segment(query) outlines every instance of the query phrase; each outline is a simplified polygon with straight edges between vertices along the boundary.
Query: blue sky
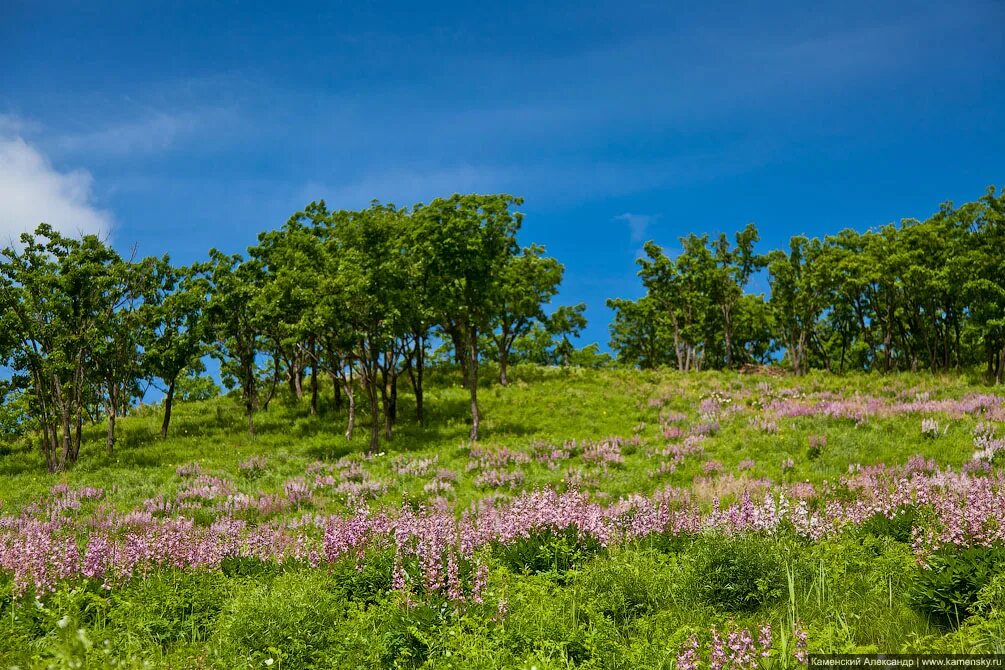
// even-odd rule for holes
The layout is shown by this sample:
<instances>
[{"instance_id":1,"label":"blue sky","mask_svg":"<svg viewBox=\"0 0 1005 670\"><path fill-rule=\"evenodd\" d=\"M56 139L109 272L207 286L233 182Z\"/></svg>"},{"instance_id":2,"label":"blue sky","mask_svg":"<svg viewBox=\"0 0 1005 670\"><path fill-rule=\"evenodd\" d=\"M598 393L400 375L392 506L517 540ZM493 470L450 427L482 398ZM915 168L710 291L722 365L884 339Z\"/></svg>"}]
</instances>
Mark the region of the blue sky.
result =
<instances>
[{"instance_id":1,"label":"blue sky","mask_svg":"<svg viewBox=\"0 0 1005 670\"><path fill-rule=\"evenodd\" d=\"M67 231L107 231L120 251L170 255L181 263L202 258L210 246L238 252L314 198L336 207L361 207L373 198L405 205L456 192L506 192L526 197L522 242L541 242L568 267L560 303L588 303L586 340L607 343L607 297L639 295L634 259L647 238L670 247L686 232L733 232L752 220L762 230L763 248L781 245L793 234L822 234L929 215L941 201L979 198L988 184L1005 185L1005 8L1002 2L648 3L375 3L56 2L7 0L0 11L0 235L5 239L43 219Z\"/></svg>"}]
</instances>

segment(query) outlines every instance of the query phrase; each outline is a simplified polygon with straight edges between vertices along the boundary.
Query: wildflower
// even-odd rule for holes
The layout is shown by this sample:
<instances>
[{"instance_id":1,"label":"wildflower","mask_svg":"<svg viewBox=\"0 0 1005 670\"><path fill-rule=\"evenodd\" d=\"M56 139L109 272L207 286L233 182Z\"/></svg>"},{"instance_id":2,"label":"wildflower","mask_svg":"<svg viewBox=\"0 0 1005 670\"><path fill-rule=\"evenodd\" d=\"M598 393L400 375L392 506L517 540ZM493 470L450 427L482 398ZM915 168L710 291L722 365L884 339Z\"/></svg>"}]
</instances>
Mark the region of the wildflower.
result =
<instances>
[{"instance_id":1,"label":"wildflower","mask_svg":"<svg viewBox=\"0 0 1005 670\"><path fill-rule=\"evenodd\" d=\"M758 644L761 649L760 655L762 658L766 658L770 655L770 651L772 643L772 630L770 625L764 624L759 629Z\"/></svg>"},{"instance_id":2,"label":"wildflower","mask_svg":"<svg viewBox=\"0 0 1005 670\"><path fill-rule=\"evenodd\" d=\"M799 663L807 663L807 656L806 652L807 648L807 632L799 626L797 625L795 632L795 640L794 657Z\"/></svg>"},{"instance_id":3,"label":"wildflower","mask_svg":"<svg viewBox=\"0 0 1005 670\"><path fill-rule=\"evenodd\" d=\"M699 642L697 636L692 635L687 644L678 654L676 658L676 670L697 670L699 663L698 651L699 647Z\"/></svg>"},{"instance_id":4,"label":"wildflower","mask_svg":"<svg viewBox=\"0 0 1005 670\"><path fill-rule=\"evenodd\" d=\"M922 419L921 428L922 435L927 438L934 439L939 437L940 429L938 421L931 418Z\"/></svg>"}]
</instances>

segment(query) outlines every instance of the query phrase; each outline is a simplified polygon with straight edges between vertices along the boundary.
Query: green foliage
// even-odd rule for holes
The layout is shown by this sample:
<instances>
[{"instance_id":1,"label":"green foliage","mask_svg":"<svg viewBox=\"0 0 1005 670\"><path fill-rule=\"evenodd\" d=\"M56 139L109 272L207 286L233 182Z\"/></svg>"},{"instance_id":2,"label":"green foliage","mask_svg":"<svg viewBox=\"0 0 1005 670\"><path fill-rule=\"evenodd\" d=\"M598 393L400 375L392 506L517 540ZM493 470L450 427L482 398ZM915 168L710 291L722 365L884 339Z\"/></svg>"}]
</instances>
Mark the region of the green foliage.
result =
<instances>
[{"instance_id":1,"label":"green foliage","mask_svg":"<svg viewBox=\"0 0 1005 670\"><path fill-rule=\"evenodd\" d=\"M682 370L731 367L770 361L777 350L797 375L814 368L829 370L951 370L982 365L987 378L999 384L1005 376L1005 267L1000 250L1005 244L1005 194L990 187L984 197L955 209L949 202L925 221L907 220L862 233L848 229L821 239L794 235L785 249L774 249L762 257L753 251L759 235L752 225L737 233L733 247L724 235L715 240L692 234L680 239L681 252L672 260L655 243L647 242L638 273L647 292L638 300L608 300L616 315L611 326L611 345L621 361L646 368L672 366ZM771 290L769 299L743 291L751 275L766 266Z\"/></svg>"},{"instance_id":2,"label":"green foliage","mask_svg":"<svg viewBox=\"0 0 1005 670\"><path fill-rule=\"evenodd\" d=\"M112 605L107 615L111 623L128 634L151 640L164 647L177 642L195 642L207 640L218 616L230 598L233 587L230 581L220 572L164 570L144 579L139 579L115 590L112 597Z\"/></svg>"},{"instance_id":3,"label":"green foliage","mask_svg":"<svg viewBox=\"0 0 1005 670\"><path fill-rule=\"evenodd\" d=\"M211 377L200 373L199 368L190 368L177 377L175 392L177 399L184 402L196 402L208 400L219 396L221 389Z\"/></svg>"},{"instance_id":4,"label":"green foliage","mask_svg":"<svg viewBox=\"0 0 1005 670\"><path fill-rule=\"evenodd\" d=\"M0 444L9 444L27 433L31 427L31 421L29 410L28 399L24 391L17 390L4 392L0 387Z\"/></svg>"},{"instance_id":5,"label":"green foliage","mask_svg":"<svg viewBox=\"0 0 1005 670\"><path fill-rule=\"evenodd\" d=\"M713 607L731 612L749 612L777 601L782 595L785 581L784 565L776 544L755 536L745 537L722 537L709 535L699 537L690 554L693 565L691 578L697 593L702 601Z\"/></svg>"},{"instance_id":6,"label":"green foliage","mask_svg":"<svg viewBox=\"0 0 1005 670\"><path fill-rule=\"evenodd\" d=\"M861 527L862 532L891 538L901 543L908 544L913 540L913 530L918 518L917 508L905 506L897 510L891 518L883 514L876 514L866 521Z\"/></svg>"},{"instance_id":7,"label":"green foliage","mask_svg":"<svg viewBox=\"0 0 1005 670\"><path fill-rule=\"evenodd\" d=\"M10 579L0 577L0 667L110 667L221 668L304 667L523 667L666 668L693 633L707 642L709 631L772 624L777 635L791 613L808 632L812 651L1002 651L1002 564L987 561L983 587L969 577L949 580L934 609L945 611L952 600L973 603L957 629L914 599L915 579L937 579L919 568L911 544L912 528L925 520L905 511L813 542L781 534L753 537L658 535L604 548L570 534L540 534L485 556L490 573L483 603L451 603L413 588L410 605L391 589L392 549L371 550L358 565L354 559L318 567L229 558L219 569L187 573L164 568L105 590L98 582L63 585L40 601L12 598ZM577 439L557 471L535 460L505 467L525 473L524 488L565 487L567 473L578 471L583 494L613 503L635 493L651 494L669 486L687 491L706 508L714 495L728 505L736 494L716 488L729 482L780 477L779 462L792 456L795 466L785 477L821 486L848 472L848 464L902 463L915 453L958 469L971 458L975 417L938 416L951 427L938 442L922 438L917 415L877 415L864 424L816 415L779 421L778 433L765 433L750 421L763 403L807 393L874 396L890 401L919 394L954 399L985 390L957 377L914 374L832 376L813 371L802 377L553 367L514 365L508 387L483 382L483 447L538 455ZM278 402L256 413L256 437L247 436L241 410L228 398L178 403L171 436L156 441L160 408L142 406L121 420L121 444L113 458L103 453L104 426L85 426L80 466L57 477L72 487L101 486L107 491L99 505L118 511L135 509L157 495L173 496L181 484L176 468L197 461L203 473L229 480L240 493L283 494L285 481L302 476L319 459L327 467L343 457L388 487L371 508L416 507L432 499L422 488L440 467L458 474L446 497L461 509L486 497L468 467L466 391L456 370L431 369L427 381L431 409L425 426L405 420L379 454L364 459L368 435L345 440L337 423L348 411L335 409L330 379L322 379L322 416L311 416L306 403ZM702 485L701 460L688 458L673 472L654 476L657 451L666 445L660 418L682 412L681 426L699 422L699 401L712 395L732 397L736 410L720 414L721 430L703 440L704 457L724 464L720 477ZM46 496L57 479L37 474L42 455L22 441L0 458L2 514L12 515ZM605 468L582 460L582 441L610 435L639 439L621 450L625 462ZM310 513L344 515L354 510L334 496L319 495ZM275 514L238 516L250 523L299 521L302 509ZM427 475L400 475L401 461L435 458ZM827 435L827 446L815 460L805 454L810 436ZM264 463L253 479L242 476L239 464L253 457ZM414 408L413 390L406 384L399 399L404 412ZM211 518L208 508L187 513L201 522ZM748 470L736 468L744 460L756 461Z\"/></svg>"},{"instance_id":8,"label":"green foliage","mask_svg":"<svg viewBox=\"0 0 1005 670\"><path fill-rule=\"evenodd\" d=\"M296 571L283 574L271 582L244 590L228 603L217 624L216 653L222 665L229 667L264 667L263 663L269 658L276 667L297 668L330 668L345 636L341 628L354 611L354 606L339 597L332 579L321 571Z\"/></svg>"},{"instance_id":9,"label":"green foliage","mask_svg":"<svg viewBox=\"0 0 1005 670\"><path fill-rule=\"evenodd\" d=\"M688 598L681 587L687 580L685 569L677 556L648 551L631 550L612 553L607 560L595 560L589 563L576 578L576 585L584 589L586 599L590 601L591 607L622 627L638 619L684 604Z\"/></svg>"},{"instance_id":10,"label":"green foliage","mask_svg":"<svg viewBox=\"0 0 1005 670\"><path fill-rule=\"evenodd\" d=\"M927 566L919 570L910 594L911 602L939 623L948 626L957 626L977 610L979 595L1005 567L1005 546L990 547L943 548L927 559ZM991 595L984 593L985 603Z\"/></svg>"},{"instance_id":11,"label":"green foliage","mask_svg":"<svg viewBox=\"0 0 1005 670\"><path fill-rule=\"evenodd\" d=\"M578 568L602 549L601 545L594 539L581 537L572 529L562 532L542 531L516 541L494 547L494 554L502 564L511 570L525 574L543 575L562 583L567 577L567 573Z\"/></svg>"}]
</instances>

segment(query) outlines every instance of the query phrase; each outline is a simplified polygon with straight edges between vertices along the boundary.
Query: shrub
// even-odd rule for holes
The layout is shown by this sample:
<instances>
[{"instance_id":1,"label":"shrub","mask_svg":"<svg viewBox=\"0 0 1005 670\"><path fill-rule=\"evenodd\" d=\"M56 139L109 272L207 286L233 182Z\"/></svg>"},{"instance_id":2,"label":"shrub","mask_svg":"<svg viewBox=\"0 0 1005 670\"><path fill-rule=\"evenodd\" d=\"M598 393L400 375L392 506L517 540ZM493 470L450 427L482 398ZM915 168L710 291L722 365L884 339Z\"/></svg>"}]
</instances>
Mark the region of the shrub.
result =
<instances>
[{"instance_id":1,"label":"shrub","mask_svg":"<svg viewBox=\"0 0 1005 670\"><path fill-rule=\"evenodd\" d=\"M783 563L778 554L778 546L771 541L754 536L730 537L707 535L701 537L694 545L690 553L694 560L692 578L696 594L700 599L711 606L733 612L749 612L776 600L782 595L786 582Z\"/></svg>"},{"instance_id":2,"label":"shrub","mask_svg":"<svg viewBox=\"0 0 1005 670\"><path fill-rule=\"evenodd\" d=\"M827 443L826 435L810 435L808 439L808 450L807 455L810 460L815 460L821 456Z\"/></svg>"},{"instance_id":3,"label":"shrub","mask_svg":"<svg viewBox=\"0 0 1005 670\"><path fill-rule=\"evenodd\" d=\"M927 567L919 570L913 583L909 596L912 604L942 625L956 627L975 612L979 594L1005 566L1005 547L997 546L992 548L976 547L945 547L929 557Z\"/></svg>"},{"instance_id":4,"label":"shrub","mask_svg":"<svg viewBox=\"0 0 1005 670\"><path fill-rule=\"evenodd\" d=\"M511 570L525 574L542 574L560 583L564 583L567 572L580 566L601 550L601 545L595 538L579 535L575 529L570 528L562 532L547 531L534 533L528 537L506 544L497 545L494 549L495 556Z\"/></svg>"},{"instance_id":5,"label":"shrub","mask_svg":"<svg viewBox=\"0 0 1005 670\"><path fill-rule=\"evenodd\" d=\"M356 607L341 598L331 577L317 569L286 572L268 586L257 586L239 595L231 601L218 621L216 639L219 643L217 651L225 667L237 667L242 663L260 668L270 658L283 668L332 668L344 637L339 628Z\"/></svg>"},{"instance_id":6,"label":"shrub","mask_svg":"<svg viewBox=\"0 0 1005 670\"><path fill-rule=\"evenodd\" d=\"M875 514L864 522L861 527L863 533L872 534L878 537L889 537L899 542L909 544L912 540L912 532L918 516L918 509L913 506L902 506L896 510L892 518L880 513Z\"/></svg>"},{"instance_id":7,"label":"shrub","mask_svg":"<svg viewBox=\"0 0 1005 670\"><path fill-rule=\"evenodd\" d=\"M576 584L584 588L589 601L595 609L611 619L620 626L664 608L667 602L673 597L675 586L679 579L677 565L673 558L651 552L643 553L628 550L611 556L606 560L593 561L577 576Z\"/></svg>"},{"instance_id":8,"label":"shrub","mask_svg":"<svg viewBox=\"0 0 1005 670\"><path fill-rule=\"evenodd\" d=\"M386 629L380 640L380 657L383 667L404 668L417 668L423 665L428 658L431 646L442 621L443 611L421 604L415 607L403 610L397 608L386 622Z\"/></svg>"},{"instance_id":9,"label":"shrub","mask_svg":"<svg viewBox=\"0 0 1005 670\"><path fill-rule=\"evenodd\" d=\"M154 641L162 646L177 642L206 640L217 617L225 605L231 593L231 583L221 572L170 570L161 570L143 578L137 578L120 590L113 591L113 605L108 615L111 624L128 632Z\"/></svg>"}]
</instances>

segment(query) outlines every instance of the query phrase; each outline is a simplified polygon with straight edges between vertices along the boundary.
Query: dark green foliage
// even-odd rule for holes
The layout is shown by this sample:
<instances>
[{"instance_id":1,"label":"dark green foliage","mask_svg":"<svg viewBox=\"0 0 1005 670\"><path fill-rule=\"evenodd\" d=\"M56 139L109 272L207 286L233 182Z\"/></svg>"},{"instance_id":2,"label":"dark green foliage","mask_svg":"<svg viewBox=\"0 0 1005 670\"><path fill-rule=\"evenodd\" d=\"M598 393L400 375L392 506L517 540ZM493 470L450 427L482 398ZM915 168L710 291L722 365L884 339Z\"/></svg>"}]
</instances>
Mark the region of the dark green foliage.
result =
<instances>
[{"instance_id":1,"label":"dark green foliage","mask_svg":"<svg viewBox=\"0 0 1005 670\"><path fill-rule=\"evenodd\" d=\"M379 552L375 551L368 554L360 564L353 560L343 560L330 568L331 578L335 586L333 591L348 602L356 602L371 604L378 602L391 591L392 583L393 553L389 551Z\"/></svg>"},{"instance_id":2,"label":"dark green foliage","mask_svg":"<svg viewBox=\"0 0 1005 670\"><path fill-rule=\"evenodd\" d=\"M913 507L902 507L890 518L883 514L876 514L864 523L861 528L862 533L870 533L877 536L886 536L902 543L909 544L913 538L912 534L914 526L918 519L917 509Z\"/></svg>"},{"instance_id":3,"label":"dark green foliage","mask_svg":"<svg viewBox=\"0 0 1005 670\"><path fill-rule=\"evenodd\" d=\"M184 641L193 642L207 640L217 617L229 600L232 592L232 584L224 574L217 572L201 571L162 570L145 579L138 579L114 591L108 617L111 624L132 634L148 638L163 646Z\"/></svg>"},{"instance_id":4,"label":"dark green foliage","mask_svg":"<svg viewBox=\"0 0 1005 670\"><path fill-rule=\"evenodd\" d=\"M603 549L595 539L581 536L572 528L563 532L544 531L505 545L496 545L493 553L501 563L513 571L525 574L534 574L543 575L560 583L564 582L568 571L576 569Z\"/></svg>"},{"instance_id":5,"label":"dark green foliage","mask_svg":"<svg viewBox=\"0 0 1005 670\"><path fill-rule=\"evenodd\" d=\"M219 395L221 390L211 377L201 374L196 370L190 370L178 377L176 387L176 398L181 401L190 402L208 400Z\"/></svg>"},{"instance_id":6,"label":"dark green foliage","mask_svg":"<svg viewBox=\"0 0 1005 670\"><path fill-rule=\"evenodd\" d=\"M983 197L957 208L948 202L924 222L911 219L861 233L849 228L820 239L794 235L785 249L775 249L762 256L752 250L758 236L752 225L738 233L732 249L727 238L691 234L679 239L680 252L673 259L652 241L645 245L646 257L637 260L646 294L637 300L608 300L616 315L611 326L611 345L622 362L646 368L668 365L683 370L736 367L751 363L768 363L774 351L783 350L785 363L798 375L814 368L831 371L866 370L884 371L927 369L941 372L983 366L987 380L1000 383L1005 376L1005 262L1001 250L1005 245L1005 194L990 187ZM753 271L766 266L771 297L742 292Z\"/></svg>"},{"instance_id":7,"label":"dark green foliage","mask_svg":"<svg viewBox=\"0 0 1005 670\"><path fill-rule=\"evenodd\" d=\"M755 536L738 537L701 536L695 543L690 553L693 563L692 577L699 597L710 606L732 612L749 612L776 601L782 596L785 582L784 564L778 553L778 544Z\"/></svg>"},{"instance_id":8,"label":"dark green foliage","mask_svg":"<svg viewBox=\"0 0 1005 670\"><path fill-rule=\"evenodd\" d=\"M636 619L653 614L672 605L679 599L683 572L679 562L674 558L652 552L629 551L612 555L606 560L596 560L589 563L576 578L575 585L584 589L593 609L608 617L618 626L625 626Z\"/></svg>"},{"instance_id":9,"label":"dark green foliage","mask_svg":"<svg viewBox=\"0 0 1005 670\"><path fill-rule=\"evenodd\" d=\"M5 389L0 381L0 445L10 444L24 435L29 431L31 424L27 397L23 391L13 391Z\"/></svg>"},{"instance_id":10,"label":"dark green foliage","mask_svg":"<svg viewBox=\"0 0 1005 670\"><path fill-rule=\"evenodd\" d=\"M443 625L445 609L421 605L393 612L385 624L384 631L379 640L379 657L384 668L418 668L425 663L429 655L430 647L434 644L438 629Z\"/></svg>"},{"instance_id":11,"label":"dark green foliage","mask_svg":"<svg viewBox=\"0 0 1005 670\"><path fill-rule=\"evenodd\" d=\"M927 567L919 569L910 592L910 599L913 604L940 624L947 626L957 626L974 613L980 591L1005 569L1005 547L996 546L989 548L980 547L960 548L943 548L927 559Z\"/></svg>"},{"instance_id":12,"label":"dark green foliage","mask_svg":"<svg viewBox=\"0 0 1005 670\"><path fill-rule=\"evenodd\" d=\"M228 667L245 666L262 667L265 660L270 658L284 668L330 668L341 642L345 639L341 628L354 611L353 606L341 598L333 580L322 571L304 570L285 573L270 583L245 590L231 600L219 620L216 632L222 665Z\"/></svg>"}]
</instances>

